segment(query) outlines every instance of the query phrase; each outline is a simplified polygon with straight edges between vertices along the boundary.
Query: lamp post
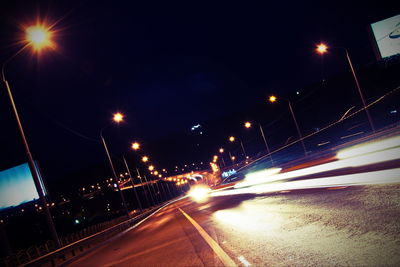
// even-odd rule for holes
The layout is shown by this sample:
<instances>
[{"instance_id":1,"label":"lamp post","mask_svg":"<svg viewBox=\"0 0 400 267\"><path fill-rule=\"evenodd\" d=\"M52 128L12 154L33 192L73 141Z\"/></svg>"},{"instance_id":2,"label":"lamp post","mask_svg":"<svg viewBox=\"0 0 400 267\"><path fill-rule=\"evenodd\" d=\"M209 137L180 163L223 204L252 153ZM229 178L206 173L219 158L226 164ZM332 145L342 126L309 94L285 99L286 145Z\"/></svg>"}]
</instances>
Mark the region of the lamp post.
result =
<instances>
[{"instance_id":1,"label":"lamp post","mask_svg":"<svg viewBox=\"0 0 400 267\"><path fill-rule=\"evenodd\" d=\"M123 160L126 167L127 173L128 173L131 180L133 190L137 201L139 205L140 211L143 212L143 210L140 199L139 199L135 186L134 181L129 168L127 163L125 157L123 157Z\"/></svg>"},{"instance_id":2,"label":"lamp post","mask_svg":"<svg viewBox=\"0 0 400 267\"><path fill-rule=\"evenodd\" d=\"M239 139L242 150L245 157L245 159L247 159L247 155L242 141L243 140ZM233 143L234 141L235 143L236 138L234 136L230 136L228 140Z\"/></svg>"},{"instance_id":3,"label":"lamp post","mask_svg":"<svg viewBox=\"0 0 400 267\"><path fill-rule=\"evenodd\" d=\"M1 74L1 79L7 91L8 95L18 127L23 143L28 160L28 165L42 206L46 217L46 221L51 234L51 236L57 248L62 247L48 206L46 201L36 165L35 165L33 157L27 140L25 134L10 87L5 75L5 68L8 63L28 46L32 48L34 52L39 53L43 49L47 47L51 47L54 45L51 39L52 35L51 29L39 25L26 28L26 38L24 41L27 43L13 55L6 60L2 65Z\"/></svg>"},{"instance_id":4,"label":"lamp post","mask_svg":"<svg viewBox=\"0 0 400 267\"><path fill-rule=\"evenodd\" d=\"M226 166L223 155L224 151L223 147L222 149L221 147L219 150L219 153L221 153L221 157L224 168Z\"/></svg>"},{"instance_id":5,"label":"lamp post","mask_svg":"<svg viewBox=\"0 0 400 267\"><path fill-rule=\"evenodd\" d=\"M370 115L363 93L356 74L350 57L347 49L343 47L333 47L335 48L339 48L344 50L346 55L347 60L350 68L359 94L369 123L370 127L373 132L375 132L375 127L371 116ZM321 54L322 55L328 52L328 47L325 43L320 43L316 48L317 53Z\"/></svg>"},{"instance_id":6,"label":"lamp post","mask_svg":"<svg viewBox=\"0 0 400 267\"><path fill-rule=\"evenodd\" d=\"M104 129L108 127L109 125L100 130L100 137L102 141L103 146L105 150L112 172L113 177L116 183L118 192L119 192L125 211L127 217L130 218L130 216L126 203L125 199L119 185L118 180L112 160L105 140L103 134ZM123 115L120 113L115 113L113 119L116 123L119 123L123 121Z\"/></svg>"},{"instance_id":7,"label":"lamp post","mask_svg":"<svg viewBox=\"0 0 400 267\"><path fill-rule=\"evenodd\" d=\"M267 150L267 152L270 158L271 164L271 166L274 166L274 163L272 157L272 153L271 155L270 150L264 134L264 132L261 124L259 124L259 126L260 132L262 137ZM244 127L248 129L252 127L252 126L251 122L245 122Z\"/></svg>"},{"instance_id":8,"label":"lamp post","mask_svg":"<svg viewBox=\"0 0 400 267\"><path fill-rule=\"evenodd\" d=\"M303 148L304 154L306 157L307 155L307 153L303 138L300 130L298 124L297 120L292 107L291 103L289 99L286 99L287 103L288 103L289 109L291 113L291 115L295 124L299 137L301 143ZM269 97L269 101L272 103L276 102L277 101L277 97L272 95L272 96Z\"/></svg>"},{"instance_id":9,"label":"lamp post","mask_svg":"<svg viewBox=\"0 0 400 267\"><path fill-rule=\"evenodd\" d=\"M144 194L146 199L146 203L148 204L150 203L148 198L147 195L146 189L145 186L142 181L140 173L138 168L136 168L136 171L139 179L143 188Z\"/></svg>"}]
</instances>

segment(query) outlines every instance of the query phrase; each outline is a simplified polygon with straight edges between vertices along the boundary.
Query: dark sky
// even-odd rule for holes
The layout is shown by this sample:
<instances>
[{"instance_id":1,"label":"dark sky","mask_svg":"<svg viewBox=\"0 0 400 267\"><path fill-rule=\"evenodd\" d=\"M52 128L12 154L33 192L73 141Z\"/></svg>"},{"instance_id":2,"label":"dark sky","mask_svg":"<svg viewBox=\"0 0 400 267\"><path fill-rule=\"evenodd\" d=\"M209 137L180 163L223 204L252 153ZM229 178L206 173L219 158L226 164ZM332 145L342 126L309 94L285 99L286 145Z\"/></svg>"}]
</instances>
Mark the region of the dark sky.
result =
<instances>
[{"instance_id":1,"label":"dark sky","mask_svg":"<svg viewBox=\"0 0 400 267\"><path fill-rule=\"evenodd\" d=\"M128 152L129 141L137 140L143 143L144 149L156 162L169 157L169 164L183 164L192 158L180 137L190 133L190 126L221 120L239 112L251 108L271 93L287 94L307 85L344 71L348 67L341 56L326 56L323 63L313 50L316 43L322 40L332 45L348 47L356 65L364 65L375 60L368 33L368 24L397 14L399 10L384 1L297 1L219 2L189 1L178 3L167 1L154 2L142 1L17 1L2 0L1 5L1 58L2 62L19 49L17 43L21 33L20 24L28 23L40 15L55 24L57 49L37 57L27 52L19 55L7 66L6 70L34 156L42 162L42 166L51 178L104 161L104 153L100 145L92 139L98 139L100 129L109 123L113 112L120 111L126 114L126 122L118 127L110 127L104 132L114 153ZM1 148L1 169L24 163L25 157L6 94L3 89L0 94Z\"/></svg>"}]
</instances>

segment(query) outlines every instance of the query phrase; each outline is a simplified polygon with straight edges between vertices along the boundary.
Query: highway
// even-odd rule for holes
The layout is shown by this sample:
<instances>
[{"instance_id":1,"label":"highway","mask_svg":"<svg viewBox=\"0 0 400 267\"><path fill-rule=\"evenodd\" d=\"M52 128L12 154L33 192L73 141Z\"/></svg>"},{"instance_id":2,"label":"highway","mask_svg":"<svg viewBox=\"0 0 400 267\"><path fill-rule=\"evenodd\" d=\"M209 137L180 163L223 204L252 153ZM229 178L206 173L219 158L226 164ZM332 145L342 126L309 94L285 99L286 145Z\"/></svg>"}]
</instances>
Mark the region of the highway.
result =
<instances>
[{"instance_id":1,"label":"highway","mask_svg":"<svg viewBox=\"0 0 400 267\"><path fill-rule=\"evenodd\" d=\"M163 208L135 228L72 262L70 266L400 266L400 203L399 136L387 137L337 151L336 156L325 159L321 159L285 169L271 168L247 174L244 180L239 181L227 188L211 191L197 199L186 197Z\"/></svg>"},{"instance_id":2,"label":"highway","mask_svg":"<svg viewBox=\"0 0 400 267\"><path fill-rule=\"evenodd\" d=\"M187 198L166 207L133 230L121 237L74 262L71 266L251 266L380 266L385 265L398 266L400 262L400 224L399 220L400 208L400 184L395 184L355 187L317 189L265 194L256 196L247 194L217 197L203 203L196 203Z\"/></svg>"}]
</instances>

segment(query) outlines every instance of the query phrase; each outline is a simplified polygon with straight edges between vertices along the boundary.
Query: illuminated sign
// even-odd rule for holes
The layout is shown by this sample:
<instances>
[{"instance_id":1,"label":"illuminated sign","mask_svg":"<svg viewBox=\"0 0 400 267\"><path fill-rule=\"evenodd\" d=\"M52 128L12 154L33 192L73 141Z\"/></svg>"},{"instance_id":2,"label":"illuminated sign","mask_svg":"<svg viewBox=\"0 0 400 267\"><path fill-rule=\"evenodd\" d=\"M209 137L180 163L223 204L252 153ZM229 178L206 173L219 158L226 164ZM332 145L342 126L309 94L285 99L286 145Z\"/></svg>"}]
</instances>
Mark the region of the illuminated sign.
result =
<instances>
[{"instance_id":1,"label":"illuminated sign","mask_svg":"<svg viewBox=\"0 0 400 267\"><path fill-rule=\"evenodd\" d=\"M392 17L382 20L372 24L371 25L372 30L378 50L380 58L384 58L399 54L400 54L400 14Z\"/></svg>"},{"instance_id":2,"label":"illuminated sign","mask_svg":"<svg viewBox=\"0 0 400 267\"><path fill-rule=\"evenodd\" d=\"M21 204L38 199L39 198L30 169L28 163L26 163L21 165L1 171L0 172L0 210L12 207L15 207ZM37 171L39 178L41 186L43 189L43 193L46 194L46 191L42 180L40 176L40 172ZM35 161L36 168L38 171L38 167Z\"/></svg>"},{"instance_id":3,"label":"illuminated sign","mask_svg":"<svg viewBox=\"0 0 400 267\"><path fill-rule=\"evenodd\" d=\"M229 170L225 172L222 173L222 177L225 178L226 178L237 173L235 169L230 169L232 170Z\"/></svg>"}]
</instances>

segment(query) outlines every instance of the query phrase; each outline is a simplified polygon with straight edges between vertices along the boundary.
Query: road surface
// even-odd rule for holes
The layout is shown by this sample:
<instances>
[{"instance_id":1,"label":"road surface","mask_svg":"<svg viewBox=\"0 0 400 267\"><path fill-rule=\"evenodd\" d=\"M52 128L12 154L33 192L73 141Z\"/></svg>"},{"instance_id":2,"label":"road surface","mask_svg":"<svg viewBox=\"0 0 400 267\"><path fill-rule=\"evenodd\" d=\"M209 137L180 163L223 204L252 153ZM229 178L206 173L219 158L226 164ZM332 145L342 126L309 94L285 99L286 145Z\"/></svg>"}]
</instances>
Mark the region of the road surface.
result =
<instances>
[{"instance_id":1,"label":"road surface","mask_svg":"<svg viewBox=\"0 0 400 267\"><path fill-rule=\"evenodd\" d=\"M73 262L70 266L296 266L400 266L400 183L391 184L295 190L260 194L244 194L213 197L202 203L196 203L187 198L165 207L133 230Z\"/></svg>"}]
</instances>

